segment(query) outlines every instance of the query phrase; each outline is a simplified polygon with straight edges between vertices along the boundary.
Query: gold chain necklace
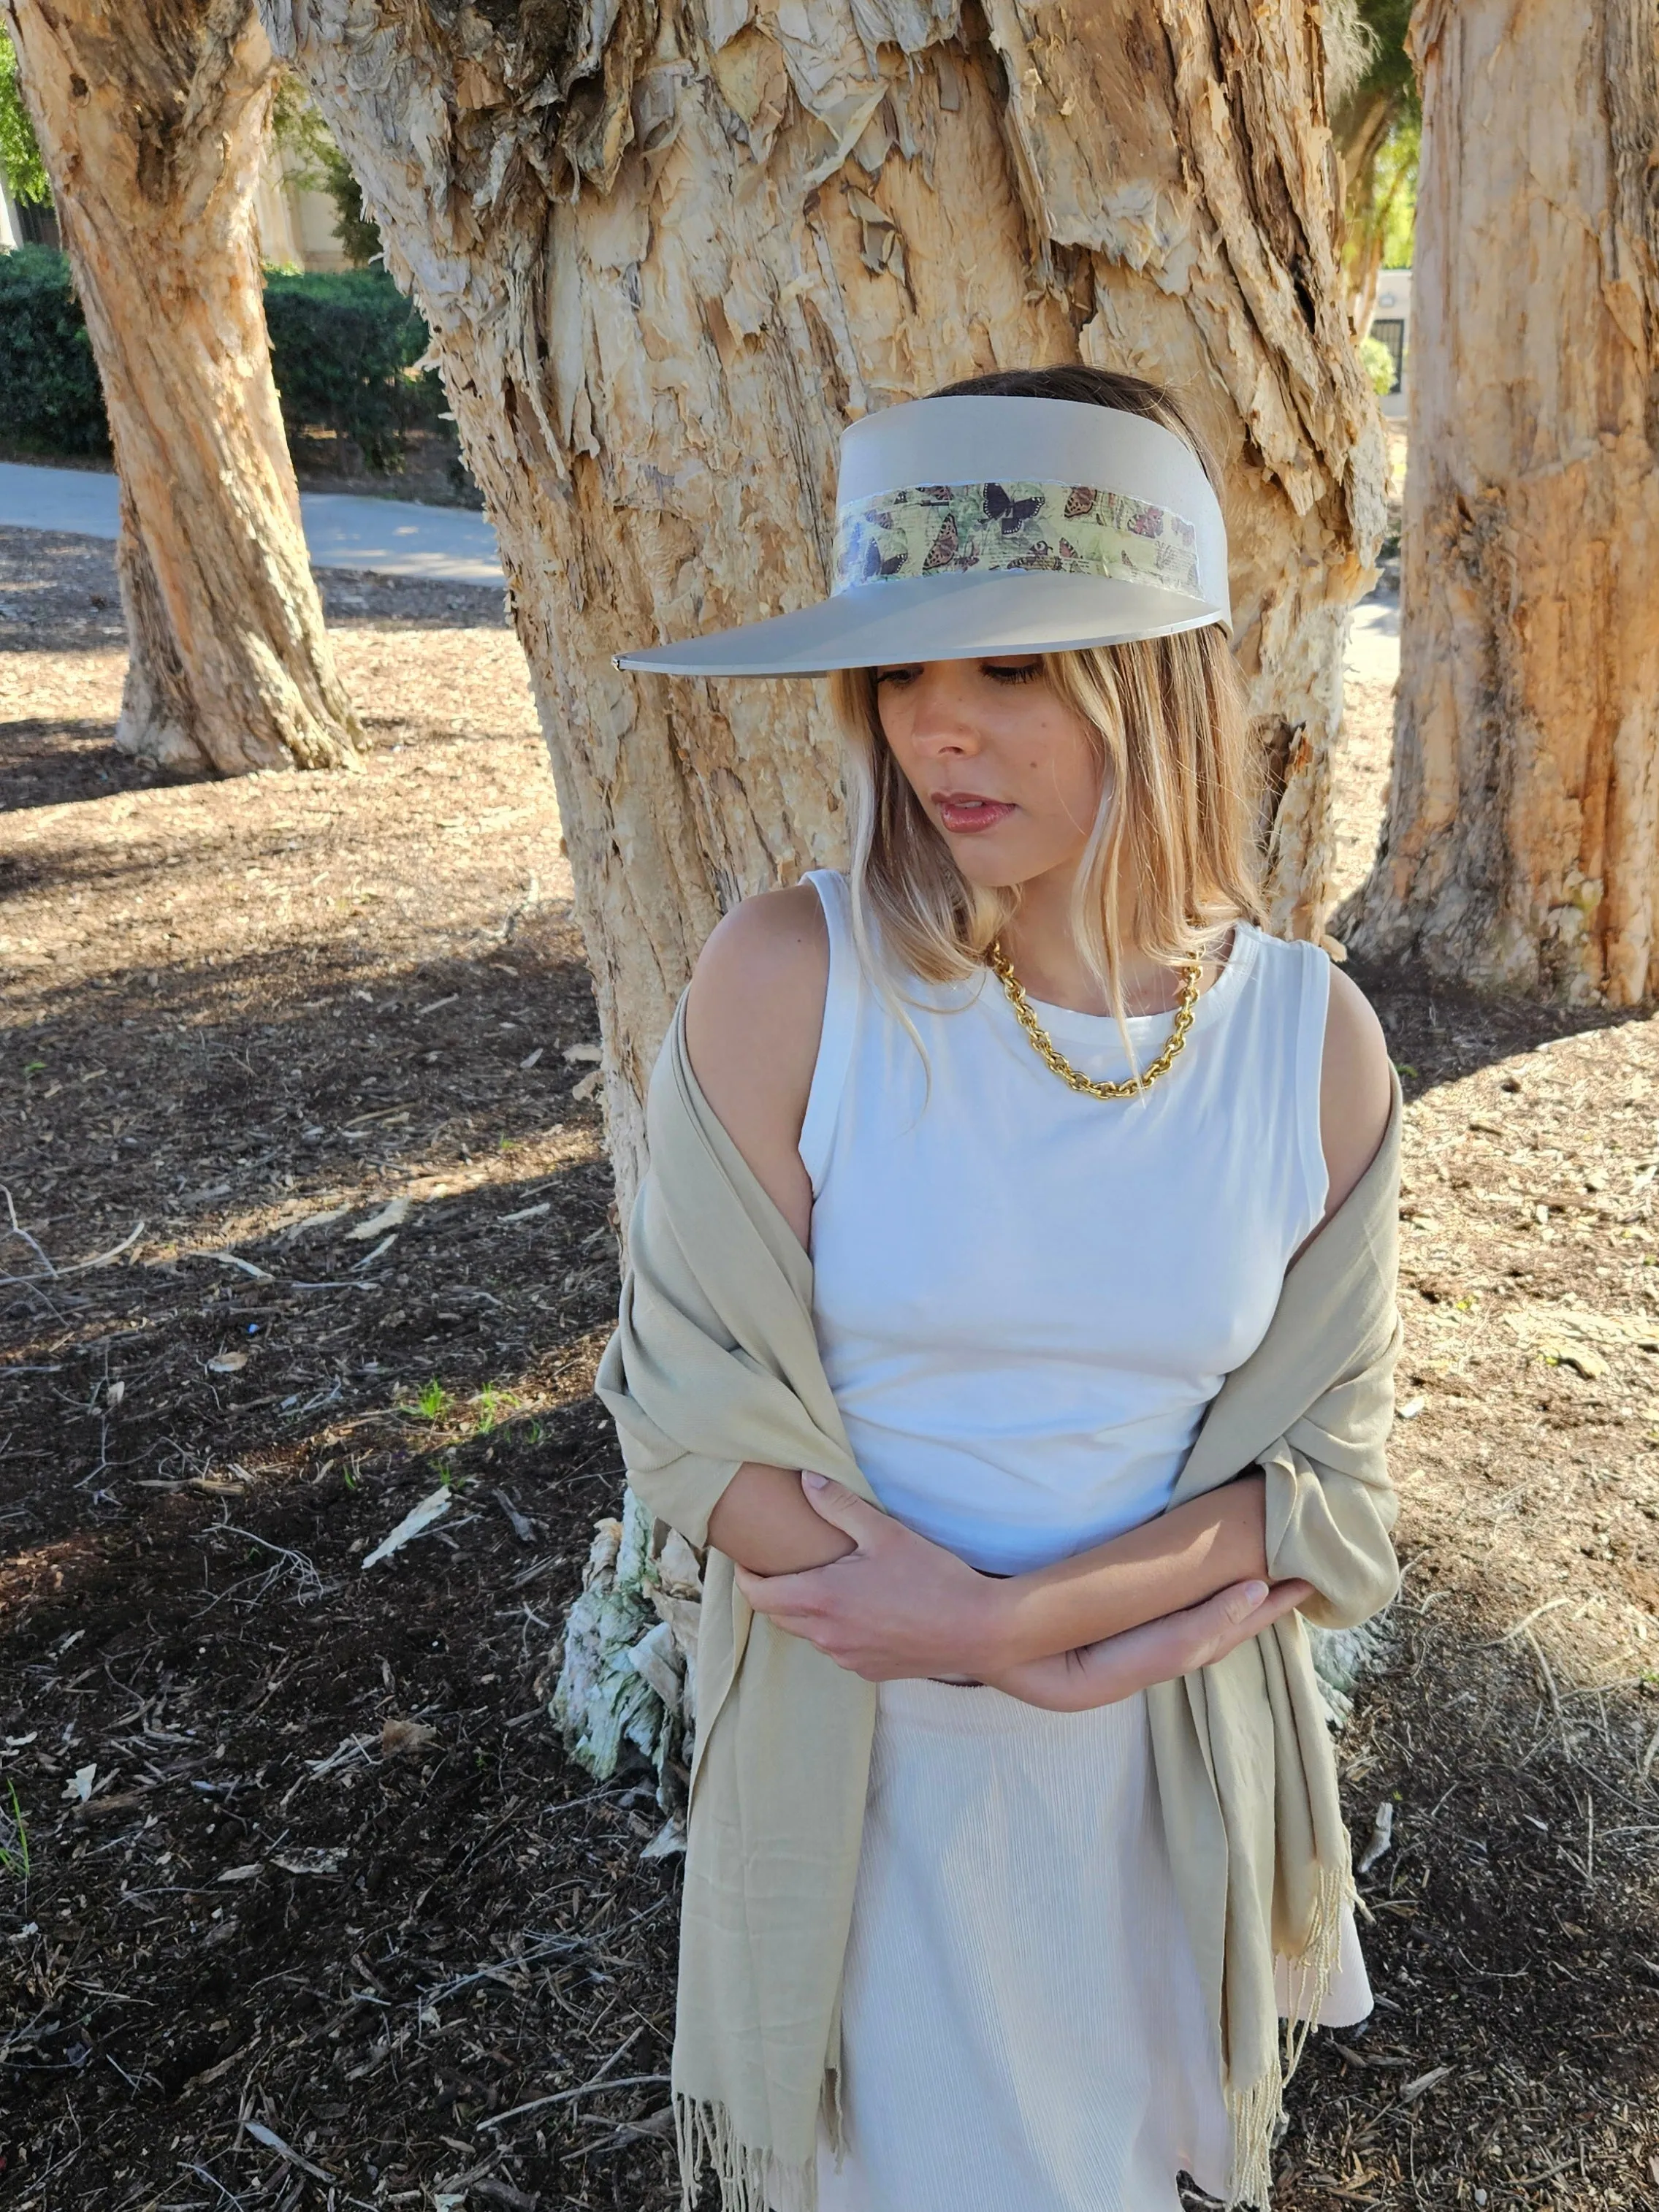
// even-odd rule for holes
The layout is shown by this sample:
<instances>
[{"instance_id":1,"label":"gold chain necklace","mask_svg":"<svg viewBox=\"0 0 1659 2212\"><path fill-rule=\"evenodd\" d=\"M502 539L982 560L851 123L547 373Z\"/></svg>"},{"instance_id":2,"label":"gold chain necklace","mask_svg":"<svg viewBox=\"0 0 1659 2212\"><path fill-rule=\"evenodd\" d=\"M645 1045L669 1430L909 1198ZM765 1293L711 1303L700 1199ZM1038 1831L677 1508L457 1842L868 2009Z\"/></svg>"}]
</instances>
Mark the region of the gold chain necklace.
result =
<instances>
[{"instance_id":1,"label":"gold chain necklace","mask_svg":"<svg viewBox=\"0 0 1659 2212\"><path fill-rule=\"evenodd\" d=\"M1182 982L1174 1025L1164 1048L1142 1073L1139 1081L1103 1082L1086 1078L1064 1058L1037 1020L1027 996L999 941L992 943L987 962L1001 984L1017 1018L1032 1046L1051 1071L1074 1091L1103 1101L1135 1097L1167 1073L1186 1042L1200 993L1203 963L1196 957L1181 969Z\"/></svg>"}]
</instances>

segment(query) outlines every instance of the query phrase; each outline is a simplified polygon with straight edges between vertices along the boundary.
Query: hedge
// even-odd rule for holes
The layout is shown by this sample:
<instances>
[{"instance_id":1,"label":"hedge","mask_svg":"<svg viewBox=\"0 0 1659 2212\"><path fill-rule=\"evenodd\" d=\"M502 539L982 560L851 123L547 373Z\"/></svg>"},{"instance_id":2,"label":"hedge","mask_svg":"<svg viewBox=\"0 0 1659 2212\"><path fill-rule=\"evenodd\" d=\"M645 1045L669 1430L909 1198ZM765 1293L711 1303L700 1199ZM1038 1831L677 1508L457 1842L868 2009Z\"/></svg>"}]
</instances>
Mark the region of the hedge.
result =
<instances>
[{"instance_id":1,"label":"hedge","mask_svg":"<svg viewBox=\"0 0 1659 2212\"><path fill-rule=\"evenodd\" d=\"M382 270L355 270L339 272L267 273L264 297L273 371L290 438L304 429L327 428L356 441L369 469L382 471L400 466L409 430L436 428L447 403L436 373L409 374L428 346L428 331L420 314Z\"/></svg>"},{"instance_id":2,"label":"hedge","mask_svg":"<svg viewBox=\"0 0 1659 2212\"><path fill-rule=\"evenodd\" d=\"M64 255L46 247L26 246L0 255L0 442L21 450L74 457L107 456L110 447L100 387L89 340Z\"/></svg>"},{"instance_id":3,"label":"hedge","mask_svg":"<svg viewBox=\"0 0 1659 2212\"><path fill-rule=\"evenodd\" d=\"M437 428L447 403L434 373L410 373L428 343L427 328L418 313L381 270L343 272L267 273L264 295L273 372L290 441L307 431L328 430L356 441L372 471L400 468L410 430ZM67 456L108 455L110 447L100 391L89 343L64 256L45 248L28 246L0 255L0 444L13 450Z\"/></svg>"}]
</instances>

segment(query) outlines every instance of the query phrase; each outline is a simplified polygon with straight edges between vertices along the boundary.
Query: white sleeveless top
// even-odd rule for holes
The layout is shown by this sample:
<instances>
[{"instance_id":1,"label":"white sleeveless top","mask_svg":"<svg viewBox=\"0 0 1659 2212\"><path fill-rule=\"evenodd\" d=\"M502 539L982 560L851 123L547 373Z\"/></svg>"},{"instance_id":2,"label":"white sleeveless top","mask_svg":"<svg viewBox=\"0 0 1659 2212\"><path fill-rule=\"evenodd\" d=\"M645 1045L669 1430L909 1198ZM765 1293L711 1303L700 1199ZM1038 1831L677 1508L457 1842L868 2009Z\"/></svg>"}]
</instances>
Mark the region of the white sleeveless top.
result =
<instances>
[{"instance_id":1,"label":"white sleeveless top","mask_svg":"<svg viewBox=\"0 0 1659 2212\"><path fill-rule=\"evenodd\" d=\"M1211 1398L1266 1334L1291 1256L1321 1220L1328 1188L1318 1122L1329 965L1324 951L1239 924L1222 975L1200 998L1185 1049L1143 1098L1104 1103L1071 1091L1037 1056L989 974L964 985L900 984L927 1060L858 961L844 877L814 872L831 948L823 1031L799 1149L811 1179L815 1318L822 1357L855 1455L883 1506L983 1571L1018 1574L1109 1540L1162 1511ZM1130 1072L1115 1022L1034 1001L1036 1016L1071 1064L1099 1080ZM1172 1015L1129 1018L1140 1066L1162 1048Z\"/></svg>"}]
</instances>

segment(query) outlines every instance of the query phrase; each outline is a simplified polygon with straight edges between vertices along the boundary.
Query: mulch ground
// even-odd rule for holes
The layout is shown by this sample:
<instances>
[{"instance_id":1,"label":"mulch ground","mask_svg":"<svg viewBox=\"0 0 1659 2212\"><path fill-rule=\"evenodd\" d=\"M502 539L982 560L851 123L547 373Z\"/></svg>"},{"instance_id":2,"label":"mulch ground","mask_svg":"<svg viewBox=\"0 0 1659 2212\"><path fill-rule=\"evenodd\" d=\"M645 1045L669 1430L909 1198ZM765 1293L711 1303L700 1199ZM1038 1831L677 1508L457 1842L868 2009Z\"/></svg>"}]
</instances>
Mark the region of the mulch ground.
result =
<instances>
[{"instance_id":1,"label":"mulch ground","mask_svg":"<svg viewBox=\"0 0 1659 2212\"><path fill-rule=\"evenodd\" d=\"M374 740L362 775L163 785L111 750L123 644L109 548L0 531L0 1307L8 1364L0 1380L0 2201L40 2212L380 2205L665 2209L673 2201L665 2109L678 1859L644 1857L661 1817L640 1777L601 1787L567 1761L545 1708L562 1612L621 1474L590 1381L617 1291L614 1221L591 1073L597 1032L553 798L518 652L493 594L343 574L324 580L336 649ZM1377 2011L1362 2028L1316 2035L1293 2089L1278 2201L1291 2212L1348 2206L1659 2207L1659 1030L1652 1020L1459 1002L1394 975L1367 981L1411 1095L1400 1474L1407 1577L1386 1665L1363 1685L1340 1745L1357 1843L1389 1806L1393 1840L1360 1881ZM362 1562L414 1504L443 1487L453 1502L426 1534L375 1566ZM1377 805L1374 701L1343 804Z\"/></svg>"}]
</instances>

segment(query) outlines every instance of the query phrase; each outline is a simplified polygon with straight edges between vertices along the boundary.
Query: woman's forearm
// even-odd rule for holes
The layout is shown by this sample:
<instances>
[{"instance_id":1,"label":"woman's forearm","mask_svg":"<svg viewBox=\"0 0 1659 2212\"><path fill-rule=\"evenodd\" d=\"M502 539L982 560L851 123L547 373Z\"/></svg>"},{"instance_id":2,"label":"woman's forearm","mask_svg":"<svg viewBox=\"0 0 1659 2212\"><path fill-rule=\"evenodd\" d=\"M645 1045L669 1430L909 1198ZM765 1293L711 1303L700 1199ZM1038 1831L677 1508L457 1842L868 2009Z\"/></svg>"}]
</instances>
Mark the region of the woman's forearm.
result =
<instances>
[{"instance_id":1,"label":"woman's forearm","mask_svg":"<svg viewBox=\"0 0 1659 2212\"><path fill-rule=\"evenodd\" d=\"M994 1665L1014 1666L1079 1649L1190 1607L1231 1584L1267 1578L1265 1538L1265 1479L1250 1474L1194 1499L1103 1545L1044 1568L987 1585Z\"/></svg>"},{"instance_id":2,"label":"woman's forearm","mask_svg":"<svg viewBox=\"0 0 1659 2212\"><path fill-rule=\"evenodd\" d=\"M826 1565L855 1549L854 1540L812 1510L804 1496L799 1474L751 1462L740 1468L709 1516L708 1541L743 1567L763 1575L787 1574Z\"/></svg>"}]
</instances>

